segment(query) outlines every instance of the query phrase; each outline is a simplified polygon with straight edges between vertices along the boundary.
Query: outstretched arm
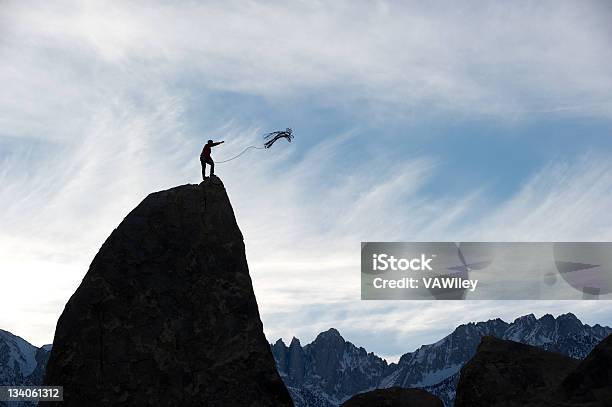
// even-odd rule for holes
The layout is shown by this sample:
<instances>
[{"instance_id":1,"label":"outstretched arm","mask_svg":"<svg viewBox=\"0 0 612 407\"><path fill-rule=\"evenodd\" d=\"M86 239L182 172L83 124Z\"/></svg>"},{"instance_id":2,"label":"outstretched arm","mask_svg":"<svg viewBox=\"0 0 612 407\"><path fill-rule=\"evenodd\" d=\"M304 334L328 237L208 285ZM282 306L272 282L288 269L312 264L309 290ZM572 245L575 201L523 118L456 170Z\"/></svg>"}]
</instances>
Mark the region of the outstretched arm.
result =
<instances>
[{"instance_id":1,"label":"outstretched arm","mask_svg":"<svg viewBox=\"0 0 612 407\"><path fill-rule=\"evenodd\" d=\"M224 143L224 141L222 141L213 143L212 144L211 146L216 146L220 144Z\"/></svg>"}]
</instances>

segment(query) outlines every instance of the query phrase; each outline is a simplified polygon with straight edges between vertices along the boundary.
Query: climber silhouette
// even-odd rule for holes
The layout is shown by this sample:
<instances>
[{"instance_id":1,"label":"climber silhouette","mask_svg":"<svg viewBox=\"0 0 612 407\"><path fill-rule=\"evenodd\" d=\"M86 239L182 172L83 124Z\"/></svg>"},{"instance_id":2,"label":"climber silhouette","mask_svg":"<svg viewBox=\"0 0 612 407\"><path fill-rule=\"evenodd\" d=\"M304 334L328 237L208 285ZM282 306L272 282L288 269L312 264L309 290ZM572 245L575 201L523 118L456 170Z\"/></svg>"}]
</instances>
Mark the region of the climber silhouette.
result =
<instances>
[{"instance_id":1,"label":"climber silhouette","mask_svg":"<svg viewBox=\"0 0 612 407\"><path fill-rule=\"evenodd\" d=\"M207 144L204 147L201 153L200 158L201 163L202 167L202 175L203 179L207 178L205 174L206 164L210 164L210 176L214 175L214 162L211 157L211 148L220 144L224 143L224 141L216 142L211 141L213 140L208 140Z\"/></svg>"}]
</instances>

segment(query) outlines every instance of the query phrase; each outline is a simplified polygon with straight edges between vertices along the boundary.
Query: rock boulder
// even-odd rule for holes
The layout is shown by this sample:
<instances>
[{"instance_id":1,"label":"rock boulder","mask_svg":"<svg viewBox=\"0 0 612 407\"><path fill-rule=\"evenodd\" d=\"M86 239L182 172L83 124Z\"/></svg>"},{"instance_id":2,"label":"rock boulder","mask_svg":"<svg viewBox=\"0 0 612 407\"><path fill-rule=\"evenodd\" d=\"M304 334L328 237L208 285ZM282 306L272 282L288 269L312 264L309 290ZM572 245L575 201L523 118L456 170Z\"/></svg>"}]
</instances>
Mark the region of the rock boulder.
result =
<instances>
[{"instance_id":1,"label":"rock boulder","mask_svg":"<svg viewBox=\"0 0 612 407\"><path fill-rule=\"evenodd\" d=\"M81 284L68 302L57 324L54 343L45 377L45 385L64 385L64 406L128 405L205 406L293 406L289 394L279 376L263 330L246 260L243 240L224 186L216 176L198 185L186 185L151 194L134 209L112 233L95 257Z\"/></svg>"}]
</instances>

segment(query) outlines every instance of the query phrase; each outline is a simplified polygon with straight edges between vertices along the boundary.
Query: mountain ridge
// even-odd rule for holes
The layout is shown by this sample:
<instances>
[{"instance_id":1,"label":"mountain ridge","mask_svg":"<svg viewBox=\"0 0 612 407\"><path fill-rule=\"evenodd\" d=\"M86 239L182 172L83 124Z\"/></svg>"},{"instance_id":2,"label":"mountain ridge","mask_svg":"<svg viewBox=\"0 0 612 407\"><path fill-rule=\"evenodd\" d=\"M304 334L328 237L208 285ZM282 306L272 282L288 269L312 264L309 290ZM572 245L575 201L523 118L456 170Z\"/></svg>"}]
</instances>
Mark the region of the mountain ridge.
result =
<instances>
[{"instance_id":1,"label":"mountain ridge","mask_svg":"<svg viewBox=\"0 0 612 407\"><path fill-rule=\"evenodd\" d=\"M289 348L281 338L271 345L280 375L294 397L295 406L322 406L321 398L332 406L339 405L354 394L379 388L400 387L421 387L438 396L448 405L452 405L461 367L473 356L482 337L491 336L535 346L578 359L583 358L605 337L612 332L612 328L596 324L592 326L582 323L572 312L556 316L547 313L538 319L533 313L518 317L509 323L499 318L459 325L450 333L435 343L423 345L414 351L403 354L397 362L389 363L384 359L344 339L335 327L322 332L309 344L301 346L298 338L293 338ZM317 403L301 403L299 399L316 399ZM322 366L321 359L328 362Z\"/></svg>"},{"instance_id":2,"label":"mountain ridge","mask_svg":"<svg viewBox=\"0 0 612 407\"><path fill-rule=\"evenodd\" d=\"M414 377L414 372L408 372L419 359L427 359L427 351L438 348L452 349L447 346L450 339L456 340L464 336L470 337L475 341L481 338L473 335L493 330L503 331L503 335L512 340L518 339L527 342L580 359L585 357L599 337L605 337L607 333L612 333L612 328L598 324L593 325L583 324L572 312L555 316L546 314L539 318L532 314L524 315L516 318L510 323L497 318L479 322L472 322L458 326L448 335L436 342L420 346L415 351L405 353L396 363L389 363L383 358L344 339L338 329L332 328L320 333L311 343L302 346L299 338L293 337L288 347L281 337L270 346L280 375L287 386L296 406L323 407L333 407L339 405L342 400L341 393L357 392L347 397L364 391L392 387L403 379ZM459 370L435 383L422 386L427 391L440 397L448 406L452 402L459 377ZM319 347L316 352L319 361L325 361L329 364L320 363L316 371L328 387L313 386L309 378L310 367L304 357L313 353L313 347ZM334 349L347 351L346 355L352 356L335 365L339 358L326 359L325 349ZM41 384L46 360L41 360L35 367L41 377L39 381L33 376L34 370L28 377L28 384ZM24 375L13 374L8 380L6 374L1 384L13 384L24 383ZM36 352L44 352L48 358L48 345L38 348L21 338L29 347L36 360ZM338 366L342 367L343 377L333 380L328 376L333 376ZM352 381L355 370L363 372L356 382ZM571 339L577 335L584 340L572 343ZM331 397L327 392L331 390L337 397ZM20 338L6 331L0 331L0 339L2 332ZM0 363L0 372L7 365ZM278 352L284 348L292 352ZM379 379L369 381L373 376ZM20 371L25 371L25 367L20 367ZM284 359L278 357L284 354ZM0 349L4 348L0 342Z\"/></svg>"}]
</instances>

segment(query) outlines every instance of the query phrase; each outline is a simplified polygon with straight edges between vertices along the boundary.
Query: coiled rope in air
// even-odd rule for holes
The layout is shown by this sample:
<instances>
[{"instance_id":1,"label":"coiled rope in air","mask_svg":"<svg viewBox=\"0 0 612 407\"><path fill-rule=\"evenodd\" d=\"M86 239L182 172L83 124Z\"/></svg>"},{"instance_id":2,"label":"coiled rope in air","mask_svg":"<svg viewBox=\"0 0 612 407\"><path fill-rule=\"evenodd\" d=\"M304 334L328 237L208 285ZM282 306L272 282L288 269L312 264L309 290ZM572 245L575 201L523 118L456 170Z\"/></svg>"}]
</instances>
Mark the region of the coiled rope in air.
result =
<instances>
[{"instance_id":1,"label":"coiled rope in air","mask_svg":"<svg viewBox=\"0 0 612 407\"><path fill-rule=\"evenodd\" d=\"M243 150L237 155L228 159L220 161L215 161L215 164L220 163L225 163L233 160L238 158L250 149L267 149L271 147L278 139L285 138L290 143L294 137L292 133L292 129L288 128L282 131L277 131L265 134L264 137L265 142L261 147L253 145L247 147Z\"/></svg>"}]
</instances>

